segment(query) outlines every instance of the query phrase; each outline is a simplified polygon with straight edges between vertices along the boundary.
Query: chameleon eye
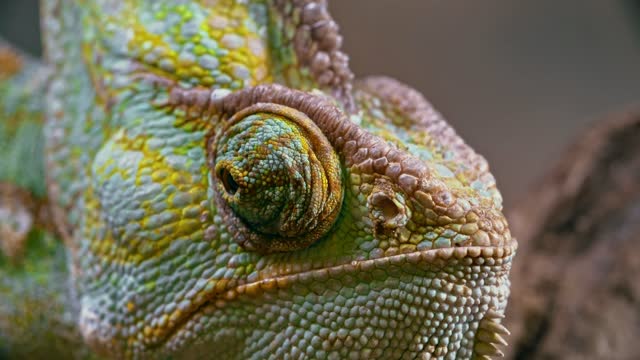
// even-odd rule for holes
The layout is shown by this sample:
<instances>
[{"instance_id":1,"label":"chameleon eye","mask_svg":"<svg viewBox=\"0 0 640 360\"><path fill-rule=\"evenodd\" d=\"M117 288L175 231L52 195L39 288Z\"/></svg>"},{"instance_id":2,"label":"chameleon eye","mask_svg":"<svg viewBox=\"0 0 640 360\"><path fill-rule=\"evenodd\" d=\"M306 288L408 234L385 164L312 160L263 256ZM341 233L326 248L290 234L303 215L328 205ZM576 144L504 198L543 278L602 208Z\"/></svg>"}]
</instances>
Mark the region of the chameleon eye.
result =
<instances>
[{"instance_id":1,"label":"chameleon eye","mask_svg":"<svg viewBox=\"0 0 640 360\"><path fill-rule=\"evenodd\" d=\"M233 195L237 192L239 186L233 177L228 168L222 167L219 172L218 177L222 183L225 190L228 194Z\"/></svg>"},{"instance_id":2,"label":"chameleon eye","mask_svg":"<svg viewBox=\"0 0 640 360\"><path fill-rule=\"evenodd\" d=\"M214 159L213 163L214 185L223 204L220 210L236 229L242 246L248 249L262 252L291 251L304 248L320 238L331 228L340 210L343 194L340 163L333 148L316 124L305 114L297 110L283 105L263 103L258 103L233 115L226 123L215 139Z\"/></svg>"}]
</instances>

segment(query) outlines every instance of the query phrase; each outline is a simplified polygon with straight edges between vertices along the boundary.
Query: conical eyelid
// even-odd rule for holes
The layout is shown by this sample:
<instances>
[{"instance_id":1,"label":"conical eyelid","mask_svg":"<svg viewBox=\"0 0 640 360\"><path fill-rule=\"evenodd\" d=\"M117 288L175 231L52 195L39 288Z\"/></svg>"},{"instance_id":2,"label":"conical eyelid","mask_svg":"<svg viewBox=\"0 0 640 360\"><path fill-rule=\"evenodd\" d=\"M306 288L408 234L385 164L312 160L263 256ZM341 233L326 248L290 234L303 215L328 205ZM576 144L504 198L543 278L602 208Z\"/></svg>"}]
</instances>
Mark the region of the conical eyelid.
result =
<instances>
[{"instance_id":1,"label":"conical eyelid","mask_svg":"<svg viewBox=\"0 0 640 360\"><path fill-rule=\"evenodd\" d=\"M328 182L329 196L322 202L329 208L339 207L342 201L343 194L341 181L342 175L341 176L340 166L330 166L336 163L338 159L333 147L314 121L305 113L295 108L275 103L258 102L233 114L226 122L223 129L219 134L223 133L232 126L247 117L257 113L278 115L285 118L299 126L313 146L313 152L321 164L323 164L325 171L329 173ZM209 153L215 156L218 141L214 141ZM215 159L211 162L215 164Z\"/></svg>"},{"instance_id":2,"label":"conical eyelid","mask_svg":"<svg viewBox=\"0 0 640 360\"><path fill-rule=\"evenodd\" d=\"M213 186L217 189L216 206L228 225L236 235L233 239L247 250L267 253L299 250L308 246L326 234L336 221L341 208L344 195L341 165L334 148L313 120L302 111L282 104L263 102L256 102L231 114L225 114L217 128L208 141L209 168L215 173ZM229 194L230 181L225 184L224 167L233 167L228 173L251 174L253 180L260 179L265 174L271 179L288 179L292 195L279 192L268 181L256 183L276 191L268 193L276 197L273 203L283 205L282 209L254 206L264 199L262 194L240 192L236 194ZM274 178L269 172L263 151L274 151L273 155L279 157L291 151L300 152L286 170L277 170L279 175ZM269 222L261 222L262 211L274 215ZM274 141L275 147L266 149L262 147L263 141ZM250 165L239 158L255 159ZM260 151L261 156L251 157L252 151ZM303 178L307 185L294 186ZM292 142L290 136L299 137L299 141ZM259 147L246 146L247 142ZM295 173L307 175L295 177ZM237 183L242 186L242 179Z\"/></svg>"}]
</instances>

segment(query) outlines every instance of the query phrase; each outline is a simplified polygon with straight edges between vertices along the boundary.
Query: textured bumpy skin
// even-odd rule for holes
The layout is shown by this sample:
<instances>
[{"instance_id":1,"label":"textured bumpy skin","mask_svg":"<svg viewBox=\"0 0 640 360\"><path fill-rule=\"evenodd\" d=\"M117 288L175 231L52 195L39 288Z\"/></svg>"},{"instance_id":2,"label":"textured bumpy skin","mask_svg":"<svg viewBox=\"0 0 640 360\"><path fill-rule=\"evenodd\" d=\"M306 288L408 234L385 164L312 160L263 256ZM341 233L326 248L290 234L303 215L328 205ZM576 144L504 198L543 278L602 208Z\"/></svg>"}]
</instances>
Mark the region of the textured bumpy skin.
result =
<instances>
[{"instance_id":1,"label":"textured bumpy skin","mask_svg":"<svg viewBox=\"0 0 640 360\"><path fill-rule=\"evenodd\" d=\"M50 348L61 356L133 358L279 358L482 359L499 354L506 330L500 323L509 292L508 274L516 247L501 211L501 198L485 160L468 147L419 93L389 78L353 79L338 30L323 1L300 0L106 1L55 0L42 2L44 45L50 75L42 98L30 98L44 108L44 164L48 198L29 208L25 199L4 195L1 218L9 236L0 238L5 254L0 263L1 286L9 295L9 306L0 306L0 345L10 354L41 353ZM21 89L19 65L2 81L14 93ZM2 122L27 123L8 110L3 97ZM13 226L21 205L31 223L24 229ZM37 196L13 177L5 187L25 189L27 198ZM37 208L45 209L47 221L39 221ZM25 343L28 332L43 335ZM18 264L20 245L27 255ZM11 61L3 61L0 68L10 69Z\"/></svg>"}]
</instances>

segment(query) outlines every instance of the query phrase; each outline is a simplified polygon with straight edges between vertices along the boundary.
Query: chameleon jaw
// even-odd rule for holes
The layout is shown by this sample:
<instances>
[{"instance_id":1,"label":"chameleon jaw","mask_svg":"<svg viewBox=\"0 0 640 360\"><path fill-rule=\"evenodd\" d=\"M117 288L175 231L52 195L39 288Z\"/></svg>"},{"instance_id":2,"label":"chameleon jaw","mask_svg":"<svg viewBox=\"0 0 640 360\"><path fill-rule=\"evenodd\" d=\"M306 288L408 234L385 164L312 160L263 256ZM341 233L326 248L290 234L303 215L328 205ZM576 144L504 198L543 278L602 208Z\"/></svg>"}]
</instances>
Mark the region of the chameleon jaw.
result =
<instances>
[{"instance_id":1,"label":"chameleon jaw","mask_svg":"<svg viewBox=\"0 0 640 360\"><path fill-rule=\"evenodd\" d=\"M183 347L193 339L194 331L203 316L214 316L239 300L245 301L267 295L275 296L280 291L286 291L297 284L322 283L345 274L358 274L367 273L380 269L392 268L401 271L411 269L413 271L441 269L453 262L468 267L496 266L508 273L511 261L517 249L517 241L513 238L507 245L496 247L464 247L432 249L366 260L357 261L332 267L279 276L220 290L215 290L205 295L206 299L191 312L183 313L173 322L169 323L164 330L158 329L160 334L147 347L161 353L179 353ZM494 305L486 309L487 315L478 323L482 329L484 322L494 321L490 325L494 325L495 319L505 308ZM457 294L462 297L472 297L473 288L462 284L465 293ZM493 350L494 344L483 344L488 341L477 340L481 351L488 346ZM502 327L498 321L497 326Z\"/></svg>"}]
</instances>

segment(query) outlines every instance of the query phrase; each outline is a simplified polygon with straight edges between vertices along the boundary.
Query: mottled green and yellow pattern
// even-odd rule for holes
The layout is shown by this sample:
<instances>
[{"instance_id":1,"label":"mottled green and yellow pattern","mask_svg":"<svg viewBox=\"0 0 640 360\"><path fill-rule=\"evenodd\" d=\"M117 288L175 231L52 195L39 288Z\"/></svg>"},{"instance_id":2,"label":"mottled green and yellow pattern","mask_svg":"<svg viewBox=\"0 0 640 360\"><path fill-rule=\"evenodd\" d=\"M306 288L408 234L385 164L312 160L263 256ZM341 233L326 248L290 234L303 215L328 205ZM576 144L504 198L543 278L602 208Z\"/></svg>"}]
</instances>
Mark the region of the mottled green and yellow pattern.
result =
<instances>
[{"instance_id":1,"label":"mottled green and yellow pattern","mask_svg":"<svg viewBox=\"0 0 640 360\"><path fill-rule=\"evenodd\" d=\"M389 78L369 78L354 82L347 56L340 50L342 39L322 0L101 1L50 0L41 2L47 78L29 92L16 80L36 71L16 66L0 83L10 95L0 99L1 137L27 127L33 117L11 111L13 94L30 94L19 103L34 103L38 126L4 146L16 152L39 137L34 173L8 178L6 188L20 189L39 206L23 207L33 223L27 240L10 242L21 246L26 257L20 263L8 250L0 257L0 289L9 294L8 306L0 306L0 343L9 357L46 353L62 357L264 359L408 358L485 359L498 354L506 330L500 323L509 292L508 274L516 247L501 211L501 198L485 160L468 147L419 93ZM6 196L0 225L18 223L21 198ZM18 226L7 227L11 237L0 238L1 245L18 238Z\"/></svg>"}]
</instances>

